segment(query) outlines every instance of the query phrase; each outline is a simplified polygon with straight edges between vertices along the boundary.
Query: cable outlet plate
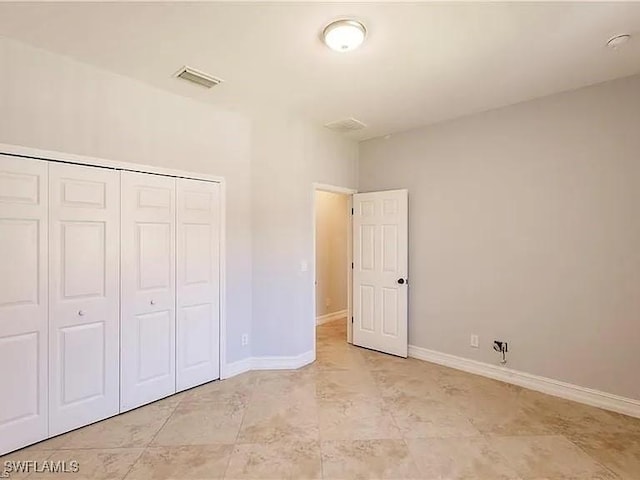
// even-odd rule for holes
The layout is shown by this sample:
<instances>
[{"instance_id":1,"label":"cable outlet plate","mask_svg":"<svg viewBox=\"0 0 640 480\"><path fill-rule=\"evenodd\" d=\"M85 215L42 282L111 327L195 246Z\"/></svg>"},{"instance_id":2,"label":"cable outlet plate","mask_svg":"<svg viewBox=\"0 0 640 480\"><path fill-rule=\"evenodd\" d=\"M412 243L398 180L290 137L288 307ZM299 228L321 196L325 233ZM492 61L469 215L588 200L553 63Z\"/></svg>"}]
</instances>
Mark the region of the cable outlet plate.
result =
<instances>
[{"instance_id":1,"label":"cable outlet plate","mask_svg":"<svg viewBox=\"0 0 640 480\"><path fill-rule=\"evenodd\" d=\"M508 343L503 341L494 340L493 345L493 349L497 352L503 353L507 353L508 351Z\"/></svg>"}]
</instances>

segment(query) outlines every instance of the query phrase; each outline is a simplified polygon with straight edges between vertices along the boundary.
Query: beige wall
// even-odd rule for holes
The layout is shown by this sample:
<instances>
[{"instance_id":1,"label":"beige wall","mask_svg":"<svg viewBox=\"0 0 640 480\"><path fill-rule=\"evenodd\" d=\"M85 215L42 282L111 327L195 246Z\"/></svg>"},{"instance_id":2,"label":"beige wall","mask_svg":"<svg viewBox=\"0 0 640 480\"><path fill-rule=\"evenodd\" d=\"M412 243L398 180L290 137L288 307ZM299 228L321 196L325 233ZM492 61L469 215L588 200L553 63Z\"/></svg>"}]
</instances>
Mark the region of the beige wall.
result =
<instances>
[{"instance_id":1,"label":"beige wall","mask_svg":"<svg viewBox=\"0 0 640 480\"><path fill-rule=\"evenodd\" d=\"M252 266L251 249L251 196L249 167L251 159L251 121L247 118L181 97L71 59L4 38L0 38L0 142L44 149L225 176L227 187L227 336L227 360L233 361L250 356L250 347L241 346L240 338L243 333L251 331Z\"/></svg>"},{"instance_id":2,"label":"beige wall","mask_svg":"<svg viewBox=\"0 0 640 480\"><path fill-rule=\"evenodd\" d=\"M315 318L313 307L314 286L311 271L313 260L313 183L318 182L354 188L356 184L358 147L355 142L294 116L272 111L234 113L182 97L66 57L0 37L0 143L5 143L225 176L226 182L226 242L227 360L233 362L255 355L288 356L301 354L313 350ZM242 345L241 336L250 334L250 345ZM310 266L301 272L302 261Z\"/></svg>"},{"instance_id":3,"label":"beige wall","mask_svg":"<svg viewBox=\"0 0 640 480\"><path fill-rule=\"evenodd\" d=\"M349 221L349 199L347 195L321 191L317 191L315 195L316 223L316 317L347 310L348 253L347 249Z\"/></svg>"},{"instance_id":4,"label":"beige wall","mask_svg":"<svg viewBox=\"0 0 640 480\"><path fill-rule=\"evenodd\" d=\"M640 159L640 75L541 99L360 144L360 191L408 187L410 198L410 345L497 364L497 354L490 349L493 338L509 341L509 364L512 368L640 400ZM480 349L469 348L470 334L480 335Z\"/></svg>"},{"instance_id":5,"label":"beige wall","mask_svg":"<svg viewBox=\"0 0 640 480\"><path fill-rule=\"evenodd\" d=\"M252 167L253 257L253 318L254 356L295 356L314 350L315 328L313 261L314 217L313 212L314 182L350 188L356 188L358 144L321 127L313 126L296 118L269 114L254 123Z\"/></svg>"}]
</instances>

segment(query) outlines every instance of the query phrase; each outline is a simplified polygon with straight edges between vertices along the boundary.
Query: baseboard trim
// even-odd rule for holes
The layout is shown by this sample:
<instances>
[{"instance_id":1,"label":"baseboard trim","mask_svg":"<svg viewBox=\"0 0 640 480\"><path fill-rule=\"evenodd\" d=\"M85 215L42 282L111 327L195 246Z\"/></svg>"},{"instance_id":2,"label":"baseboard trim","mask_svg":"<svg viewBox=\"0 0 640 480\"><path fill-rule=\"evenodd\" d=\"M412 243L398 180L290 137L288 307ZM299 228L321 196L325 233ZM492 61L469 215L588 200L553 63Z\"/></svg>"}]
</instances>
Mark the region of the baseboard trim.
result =
<instances>
[{"instance_id":1,"label":"baseboard trim","mask_svg":"<svg viewBox=\"0 0 640 480\"><path fill-rule=\"evenodd\" d=\"M410 345L408 349L408 355L414 358L494 379L551 395L639 418L640 418L640 401L552 379L508 368L490 364Z\"/></svg>"},{"instance_id":2,"label":"baseboard trim","mask_svg":"<svg viewBox=\"0 0 640 480\"><path fill-rule=\"evenodd\" d=\"M227 379L243 373L247 372L251 370L251 366L252 358L246 358L235 362L227 363L221 371L221 379Z\"/></svg>"},{"instance_id":3,"label":"baseboard trim","mask_svg":"<svg viewBox=\"0 0 640 480\"><path fill-rule=\"evenodd\" d=\"M275 356L253 357L252 360L252 370L278 370L297 369L315 361L315 352L311 350L300 355L288 357L284 356Z\"/></svg>"},{"instance_id":4,"label":"baseboard trim","mask_svg":"<svg viewBox=\"0 0 640 480\"><path fill-rule=\"evenodd\" d=\"M274 356L252 357L228 364L224 370L224 375L220 378L225 379L253 370L295 370L311 363L316 360L314 351L309 351L297 356Z\"/></svg>"},{"instance_id":5,"label":"baseboard trim","mask_svg":"<svg viewBox=\"0 0 640 480\"><path fill-rule=\"evenodd\" d=\"M346 318L348 314L348 310L347 309L335 312L316 317L316 324L319 325L332 321L344 318Z\"/></svg>"}]
</instances>

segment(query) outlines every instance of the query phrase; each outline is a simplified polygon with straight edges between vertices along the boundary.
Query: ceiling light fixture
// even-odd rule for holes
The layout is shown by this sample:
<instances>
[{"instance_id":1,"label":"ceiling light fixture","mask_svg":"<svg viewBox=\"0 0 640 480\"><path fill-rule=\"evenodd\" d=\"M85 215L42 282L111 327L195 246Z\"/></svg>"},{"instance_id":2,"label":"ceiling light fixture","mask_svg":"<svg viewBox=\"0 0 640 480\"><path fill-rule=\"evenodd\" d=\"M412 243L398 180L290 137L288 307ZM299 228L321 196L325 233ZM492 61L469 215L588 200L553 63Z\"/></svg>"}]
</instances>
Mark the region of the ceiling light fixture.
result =
<instances>
[{"instance_id":1,"label":"ceiling light fixture","mask_svg":"<svg viewBox=\"0 0 640 480\"><path fill-rule=\"evenodd\" d=\"M621 34L613 37L608 40L606 45L610 48L615 49L625 44L631 39L631 35L627 34Z\"/></svg>"},{"instance_id":2,"label":"ceiling light fixture","mask_svg":"<svg viewBox=\"0 0 640 480\"><path fill-rule=\"evenodd\" d=\"M351 51L359 47L364 41L366 34L366 29L363 24L354 20L342 19L333 22L326 26L323 32L324 43L333 50L341 52Z\"/></svg>"}]
</instances>

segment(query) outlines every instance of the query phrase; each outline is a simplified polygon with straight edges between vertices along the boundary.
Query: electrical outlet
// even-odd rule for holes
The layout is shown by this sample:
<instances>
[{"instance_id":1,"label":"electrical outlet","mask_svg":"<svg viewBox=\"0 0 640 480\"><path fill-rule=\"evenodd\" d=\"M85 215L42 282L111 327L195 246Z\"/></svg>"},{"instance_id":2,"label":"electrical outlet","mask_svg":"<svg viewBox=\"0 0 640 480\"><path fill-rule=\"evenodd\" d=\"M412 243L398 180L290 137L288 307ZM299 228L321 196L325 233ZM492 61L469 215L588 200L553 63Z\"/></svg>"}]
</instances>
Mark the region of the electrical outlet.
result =
<instances>
[{"instance_id":1,"label":"electrical outlet","mask_svg":"<svg viewBox=\"0 0 640 480\"><path fill-rule=\"evenodd\" d=\"M331 305L331 298L328 298L328 296L325 300L325 305L326 307L330 307Z\"/></svg>"},{"instance_id":2,"label":"electrical outlet","mask_svg":"<svg viewBox=\"0 0 640 480\"><path fill-rule=\"evenodd\" d=\"M246 334L243 334L241 338L241 342L242 346L247 346L249 343L249 335L245 333Z\"/></svg>"},{"instance_id":3,"label":"electrical outlet","mask_svg":"<svg viewBox=\"0 0 640 480\"><path fill-rule=\"evenodd\" d=\"M478 335L474 334L472 334L470 338L470 346L474 348L478 348L479 346L479 339Z\"/></svg>"}]
</instances>

